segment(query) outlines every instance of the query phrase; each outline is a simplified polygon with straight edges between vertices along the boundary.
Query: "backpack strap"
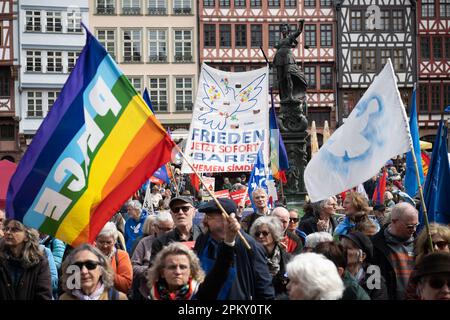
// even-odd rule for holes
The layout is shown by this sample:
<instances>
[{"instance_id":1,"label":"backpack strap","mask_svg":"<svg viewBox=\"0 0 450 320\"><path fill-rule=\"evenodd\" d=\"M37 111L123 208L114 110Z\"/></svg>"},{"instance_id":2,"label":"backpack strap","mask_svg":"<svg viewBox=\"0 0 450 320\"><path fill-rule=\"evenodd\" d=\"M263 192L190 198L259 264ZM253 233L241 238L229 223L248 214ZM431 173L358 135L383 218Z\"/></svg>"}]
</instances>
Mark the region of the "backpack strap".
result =
<instances>
[{"instance_id":1,"label":"backpack strap","mask_svg":"<svg viewBox=\"0 0 450 320\"><path fill-rule=\"evenodd\" d=\"M119 292L113 287L111 287L108 291L108 300L119 300Z\"/></svg>"}]
</instances>

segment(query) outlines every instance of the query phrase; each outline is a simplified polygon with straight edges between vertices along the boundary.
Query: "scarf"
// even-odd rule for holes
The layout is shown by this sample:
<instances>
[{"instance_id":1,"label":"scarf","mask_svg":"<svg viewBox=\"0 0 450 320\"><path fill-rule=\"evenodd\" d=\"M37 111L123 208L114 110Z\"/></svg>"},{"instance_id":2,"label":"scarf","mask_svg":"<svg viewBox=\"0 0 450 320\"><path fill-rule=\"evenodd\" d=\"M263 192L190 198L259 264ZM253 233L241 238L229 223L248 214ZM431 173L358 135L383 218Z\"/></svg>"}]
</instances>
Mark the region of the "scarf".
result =
<instances>
[{"instance_id":1,"label":"scarf","mask_svg":"<svg viewBox=\"0 0 450 320\"><path fill-rule=\"evenodd\" d=\"M280 270L281 252L279 248L278 246L279 245L275 246L274 250L271 256L272 257L267 257L267 261L269 269L269 271L273 278Z\"/></svg>"},{"instance_id":2,"label":"scarf","mask_svg":"<svg viewBox=\"0 0 450 320\"><path fill-rule=\"evenodd\" d=\"M178 291L174 292L170 292L168 288L167 283L164 279L160 279L154 284L149 297L152 300L191 300L194 294L197 292L199 284L198 282L192 279L189 279L188 283L182 286Z\"/></svg>"},{"instance_id":3,"label":"scarf","mask_svg":"<svg viewBox=\"0 0 450 320\"><path fill-rule=\"evenodd\" d=\"M103 284L104 283L99 282L97 285L97 286L93 293L89 295L85 295L81 290L77 289L76 289L72 291L72 295L79 299L80 300L99 300L100 297L103 293L105 288Z\"/></svg>"}]
</instances>

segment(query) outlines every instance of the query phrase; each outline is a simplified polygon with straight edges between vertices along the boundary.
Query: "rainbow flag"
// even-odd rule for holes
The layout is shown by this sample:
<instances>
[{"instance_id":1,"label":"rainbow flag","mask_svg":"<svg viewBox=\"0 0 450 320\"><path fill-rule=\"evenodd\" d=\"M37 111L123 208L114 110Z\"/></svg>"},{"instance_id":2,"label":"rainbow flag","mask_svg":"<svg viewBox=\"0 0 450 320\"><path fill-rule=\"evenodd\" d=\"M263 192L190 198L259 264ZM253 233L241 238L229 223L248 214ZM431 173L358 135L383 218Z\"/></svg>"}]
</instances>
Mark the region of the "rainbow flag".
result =
<instances>
[{"instance_id":1,"label":"rainbow flag","mask_svg":"<svg viewBox=\"0 0 450 320\"><path fill-rule=\"evenodd\" d=\"M87 40L76 65L53 107L41 125L10 182L7 197L7 215L73 246L87 242L92 242L103 226L130 196L160 167L169 161L174 143L141 97L135 90L127 78L118 68L115 62L93 35L87 30Z\"/></svg>"}]
</instances>

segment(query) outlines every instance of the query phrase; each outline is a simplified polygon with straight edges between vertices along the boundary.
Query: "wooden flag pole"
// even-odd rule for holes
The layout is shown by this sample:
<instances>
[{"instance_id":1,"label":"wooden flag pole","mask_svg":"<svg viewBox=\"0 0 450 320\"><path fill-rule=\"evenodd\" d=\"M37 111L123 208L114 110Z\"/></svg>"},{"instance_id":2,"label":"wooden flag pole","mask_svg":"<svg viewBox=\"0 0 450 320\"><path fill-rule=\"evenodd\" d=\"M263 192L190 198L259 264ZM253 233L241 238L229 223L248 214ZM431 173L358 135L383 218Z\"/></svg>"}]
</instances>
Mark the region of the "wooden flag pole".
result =
<instances>
[{"instance_id":1,"label":"wooden flag pole","mask_svg":"<svg viewBox=\"0 0 450 320\"><path fill-rule=\"evenodd\" d=\"M201 184L205 186L205 188L209 194L213 199L218 207L222 212L222 214L227 220L229 216L229 215L223 207L215 196L214 193L209 190L204 182L202 178L195 168L194 168L190 162L181 150L177 144L176 146L177 150L181 155L193 172L196 174L199 179ZM249 244L240 231L238 231L238 234L241 239L248 250L252 250Z\"/></svg>"}]
</instances>

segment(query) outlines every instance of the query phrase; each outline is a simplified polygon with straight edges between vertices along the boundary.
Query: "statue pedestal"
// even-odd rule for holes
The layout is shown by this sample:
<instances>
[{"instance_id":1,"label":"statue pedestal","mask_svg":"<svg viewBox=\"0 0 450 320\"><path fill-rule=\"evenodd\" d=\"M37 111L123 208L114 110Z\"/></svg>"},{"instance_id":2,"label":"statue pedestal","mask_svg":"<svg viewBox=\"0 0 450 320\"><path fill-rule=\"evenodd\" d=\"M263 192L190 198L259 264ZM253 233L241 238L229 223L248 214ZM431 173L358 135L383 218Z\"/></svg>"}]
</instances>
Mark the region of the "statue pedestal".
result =
<instances>
[{"instance_id":1,"label":"statue pedestal","mask_svg":"<svg viewBox=\"0 0 450 320\"><path fill-rule=\"evenodd\" d=\"M289 101L281 103L281 110L279 118L279 126L286 149L290 167L286 174L287 183L284 187L284 192L288 206L301 206L304 202L307 193L304 183L304 172L307 162L306 142L308 122L304 114L306 107L306 102Z\"/></svg>"}]
</instances>

